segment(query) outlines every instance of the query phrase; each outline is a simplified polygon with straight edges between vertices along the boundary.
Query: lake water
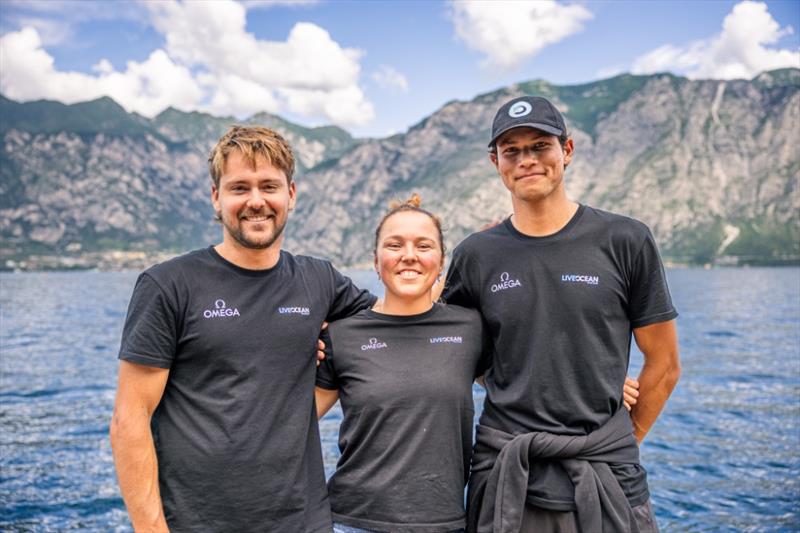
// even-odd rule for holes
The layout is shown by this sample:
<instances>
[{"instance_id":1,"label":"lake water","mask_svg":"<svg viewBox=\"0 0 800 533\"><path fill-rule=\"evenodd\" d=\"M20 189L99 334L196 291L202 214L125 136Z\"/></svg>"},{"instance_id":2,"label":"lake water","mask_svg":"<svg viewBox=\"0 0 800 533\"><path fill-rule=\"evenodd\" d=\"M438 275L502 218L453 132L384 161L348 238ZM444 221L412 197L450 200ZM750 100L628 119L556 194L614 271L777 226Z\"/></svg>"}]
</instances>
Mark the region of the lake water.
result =
<instances>
[{"instance_id":1,"label":"lake water","mask_svg":"<svg viewBox=\"0 0 800 533\"><path fill-rule=\"evenodd\" d=\"M678 269L667 272L675 303L681 315L678 320L683 368L681 380L666 409L642 447L642 461L648 469L653 502L661 529L667 531L792 531L800 529L800 268L778 269ZM130 531L126 513L116 485L107 433L114 398L119 338L136 273L0 273L0 531ZM338 411L322 420L323 446L328 473L335 466ZM351 272L356 282L377 291L373 272ZM638 371L642 355L632 355L632 374ZM476 407L480 409L481 393L476 386Z\"/></svg>"}]
</instances>

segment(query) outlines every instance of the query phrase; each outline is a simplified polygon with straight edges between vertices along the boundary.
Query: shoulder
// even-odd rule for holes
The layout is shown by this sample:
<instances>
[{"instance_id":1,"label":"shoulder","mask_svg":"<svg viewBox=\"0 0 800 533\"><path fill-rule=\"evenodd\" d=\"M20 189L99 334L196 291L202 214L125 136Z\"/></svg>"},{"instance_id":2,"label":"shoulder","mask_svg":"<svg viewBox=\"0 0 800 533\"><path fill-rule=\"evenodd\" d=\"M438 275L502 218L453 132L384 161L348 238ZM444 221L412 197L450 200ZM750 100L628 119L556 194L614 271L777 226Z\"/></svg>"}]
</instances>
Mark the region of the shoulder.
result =
<instances>
[{"instance_id":1,"label":"shoulder","mask_svg":"<svg viewBox=\"0 0 800 533\"><path fill-rule=\"evenodd\" d=\"M506 226L507 219L499 224L485 230L470 234L459 243L454 250L454 254L465 256L470 256L486 250L487 246L509 236Z\"/></svg>"},{"instance_id":2,"label":"shoulder","mask_svg":"<svg viewBox=\"0 0 800 533\"><path fill-rule=\"evenodd\" d=\"M603 210L588 206L586 206L585 214L587 222L598 228L611 233L613 237L620 239L630 239L631 241L640 242L651 234L647 225L640 221L631 217Z\"/></svg>"},{"instance_id":3,"label":"shoulder","mask_svg":"<svg viewBox=\"0 0 800 533\"><path fill-rule=\"evenodd\" d=\"M289 252L283 251L281 252L284 263L293 269L303 271L309 271L317 273L332 273L336 271L330 261L310 256L302 255L295 255Z\"/></svg>"},{"instance_id":4,"label":"shoulder","mask_svg":"<svg viewBox=\"0 0 800 533\"><path fill-rule=\"evenodd\" d=\"M369 315L369 309L364 309L350 316L330 323L329 330L331 334L337 334L343 331L357 328L368 327L371 323L375 323L377 320Z\"/></svg>"},{"instance_id":5,"label":"shoulder","mask_svg":"<svg viewBox=\"0 0 800 533\"><path fill-rule=\"evenodd\" d=\"M211 255L208 249L199 249L175 257L152 266L141 273L140 277L148 277L159 284L168 284L188 274L194 275L202 272L210 267L211 263Z\"/></svg>"},{"instance_id":6,"label":"shoulder","mask_svg":"<svg viewBox=\"0 0 800 533\"><path fill-rule=\"evenodd\" d=\"M284 275L292 278L299 277L303 279L306 283L311 283L316 286L323 287L334 286L337 272L329 261L305 255L295 255L286 251L281 251L282 270Z\"/></svg>"},{"instance_id":7,"label":"shoulder","mask_svg":"<svg viewBox=\"0 0 800 533\"><path fill-rule=\"evenodd\" d=\"M281 253L285 261L290 262L297 265L319 267L332 268L330 261L312 256L302 255L296 255L284 250Z\"/></svg>"},{"instance_id":8,"label":"shoulder","mask_svg":"<svg viewBox=\"0 0 800 533\"><path fill-rule=\"evenodd\" d=\"M440 316L455 322L471 324L476 326L480 326L482 319L480 312L475 309L464 307L457 305L442 303L436 303L435 305L439 307Z\"/></svg>"}]
</instances>

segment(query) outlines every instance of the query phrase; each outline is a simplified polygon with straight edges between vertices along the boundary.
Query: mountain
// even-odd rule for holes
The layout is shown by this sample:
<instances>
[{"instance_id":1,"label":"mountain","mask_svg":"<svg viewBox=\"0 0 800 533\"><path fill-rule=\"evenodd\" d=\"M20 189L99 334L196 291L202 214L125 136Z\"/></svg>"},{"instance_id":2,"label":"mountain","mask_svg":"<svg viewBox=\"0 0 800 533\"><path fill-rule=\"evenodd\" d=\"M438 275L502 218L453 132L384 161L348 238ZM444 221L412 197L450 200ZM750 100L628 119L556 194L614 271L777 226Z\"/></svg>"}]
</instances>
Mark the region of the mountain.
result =
<instances>
[{"instance_id":1,"label":"mountain","mask_svg":"<svg viewBox=\"0 0 800 533\"><path fill-rule=\"evenodd\" d=\"M541 80L520 83L465 101L451 101L404 133L381 139L355 139L337 127L305 128L264 112L245 121L266 125L286 135L298 157L298 206L287 228L287 249L329 258L341 265L363 264L370 261L374 226L390 200L420 193L426 206L444 217L449 248L487 221L510 213L508 194L485 155L493 112L505 101L522 93L548 96L563 111L575 140L576 154L566 175L567 193L578 201L641 219L652 228L666 259L682 262L723 262L766 263L800 259L798 173L800 169L800 69L785 69L764 73L751 80L690 80L669 74L642 76L624 75L583 85L557 86ZM126 112L109 98L69 106L47 101L20 103L0 97L0 129L4 148L0 154L0 263L37 254L65 254L103 250L184 250L219 241L220 229L211 219L207 153L234 118L168 109L152 120Z\"/></svg>"}]
</instances>

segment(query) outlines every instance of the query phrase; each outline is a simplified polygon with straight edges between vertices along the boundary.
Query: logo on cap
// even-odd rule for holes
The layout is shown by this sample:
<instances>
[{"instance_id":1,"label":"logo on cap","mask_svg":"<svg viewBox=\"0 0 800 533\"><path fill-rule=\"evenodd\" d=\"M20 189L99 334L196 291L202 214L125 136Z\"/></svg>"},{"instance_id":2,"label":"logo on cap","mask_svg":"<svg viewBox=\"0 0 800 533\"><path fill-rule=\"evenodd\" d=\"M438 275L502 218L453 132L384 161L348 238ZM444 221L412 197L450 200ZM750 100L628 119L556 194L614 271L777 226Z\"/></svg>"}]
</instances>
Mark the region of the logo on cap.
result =
<instances>
[{"instance_id":1,"label":"logo on cap","mask_svg":"<svg viewBox=\"0 0 800 533\"><path fill-rule=\"evenodd\" d=\"M516 103L509 108L508 115L512 118L517 118L525 116L529 114L532 110L532 106L526 101L521 101Z\"/></svg>"}]
</instances>

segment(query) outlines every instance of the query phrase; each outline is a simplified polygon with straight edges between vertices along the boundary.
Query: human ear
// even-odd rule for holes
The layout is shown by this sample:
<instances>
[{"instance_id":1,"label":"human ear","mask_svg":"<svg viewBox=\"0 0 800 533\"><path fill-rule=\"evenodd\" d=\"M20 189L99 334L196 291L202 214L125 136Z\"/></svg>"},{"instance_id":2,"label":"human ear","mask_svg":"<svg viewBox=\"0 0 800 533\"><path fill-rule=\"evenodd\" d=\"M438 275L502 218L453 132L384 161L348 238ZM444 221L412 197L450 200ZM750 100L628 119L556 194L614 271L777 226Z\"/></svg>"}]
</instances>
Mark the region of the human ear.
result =
<instances>
[{"instance_id":1,"label":"human ear","mask_svg":"<svg viewBox=\"0 0 800 533\"><path fill-rule=\"evenodd\" d=\"M211 187L211 192L210 196L215 213L219 213L221 210L219 203L219 192L216 186L213 183Z\"/></svg>"},{"instance_id":2,"label":"human ear","mask_svg":"<svg viewBox=\"0 0 800 533\"><path fill-rule=\"evenodd\" d=\"M574 151L574 147L573 138L568 138L563 148L564 152L564 168L566 168L571 162Z\"/></svg>"},{"instance_id":3,"label":"human ear","mask_svg":"<svg viewBox=\"0 0 800 533\"><path fill-rule=\"evenodd\" d=\"M296 195L297 195L295 182L293 180L289 185L289 203L288 210L291 211L295 208L296 202Z\"/></svg>"}]
</instances>

